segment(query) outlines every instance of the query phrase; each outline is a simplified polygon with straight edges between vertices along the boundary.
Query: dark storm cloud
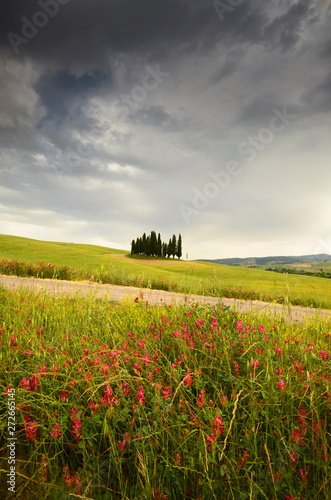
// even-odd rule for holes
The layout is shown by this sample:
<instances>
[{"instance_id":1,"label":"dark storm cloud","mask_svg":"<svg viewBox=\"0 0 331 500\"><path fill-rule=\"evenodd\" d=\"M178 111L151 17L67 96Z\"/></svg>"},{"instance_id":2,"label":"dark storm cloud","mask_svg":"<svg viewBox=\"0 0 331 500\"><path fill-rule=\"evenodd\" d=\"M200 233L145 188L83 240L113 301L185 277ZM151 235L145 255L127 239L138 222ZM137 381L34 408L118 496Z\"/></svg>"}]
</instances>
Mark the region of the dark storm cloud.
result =
<instances>
[{"instance_id":1,"label":"dark storm cloud","mask_svg":"<svg viewBox=\"0 0 331 500\"><path fill-rule=\"evenodd\" d=\"M39 95L42 103L48 110L47 118L52 119L58 117L62 119L68 115L70 108L75 102L79 102L91 92L95 91L105 84L110 85L110 79L98 69L78 77L69 73L68 70L59 70L56 74L49 77L45 75L41 77L34 87L34 89Z\"/></svg>"},{"instance_id":2,"label":"dark storm cloud","mask_svg":"<svg viewBox=\"0 0 331 500\"><path fill-rule=\"evenodd\" d=\"M71 64L77 67L90 68L104 65L107 47L115 59L116 54L125 53L155 57L159 60L167 54L172 54L174 50L184 53L195 51L207 51L213 49L218 41L230 36L235 38L240 44L244 41L255 42L259 40L267 23L266 15L261 12L258 1L244 2L230 13L231 22L221 23L212 1L194 2L187 0L123 0L119 1L87 0L67 0L66 5L58 5L58 12L53 17L49 16L47 24L28 40L17 47L20 54L46 63L51 58L53 64ZM47 0L32 1L28 2L21 0L5 0L2 10L1 30L3 40L1 44L10 51L12 43L8 39L8 33L23 36L22 30L27 21L32 23L37 12L43 11L42 4L48 5ZM272 33L276 32L277 26L271 28ZM291 26L294 27L296 11ZM55 0L48 0L53 4Z\"/></svg>"},{"instance_id":3,"label":"dark storm cloud","mask_svg":"<svg viewBox=\"0 0 331 500\"><path fill-rule=\"evenodd\" d=\"M269 24L264 28L263 35L264 39L278 46L283 50L287 50L293 46L299 40L301 23L306 19L309 9L313 15L314 9L310 0L301 0L293 5L283 14L277 17Z\"/></svg>"}]
</instances>

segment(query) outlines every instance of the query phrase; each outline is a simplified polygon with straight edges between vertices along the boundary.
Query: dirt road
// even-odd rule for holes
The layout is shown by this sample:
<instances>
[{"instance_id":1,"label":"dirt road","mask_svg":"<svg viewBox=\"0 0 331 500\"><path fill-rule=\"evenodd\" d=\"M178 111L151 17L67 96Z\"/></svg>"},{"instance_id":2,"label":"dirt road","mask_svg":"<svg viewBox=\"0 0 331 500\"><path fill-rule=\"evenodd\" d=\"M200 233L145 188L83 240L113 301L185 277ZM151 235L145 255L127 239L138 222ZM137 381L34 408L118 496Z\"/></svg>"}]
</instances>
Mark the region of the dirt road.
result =
<instances>
[{"instance_id":1,"label":"dirt road","mask_svg":"<svg viewBox=\"0 0 331 500\"><path fill-rule=\"evenodd\" d=\"M237 299L221 298L210 297L194 295L185 296L184 294L168 292L164 291L112 285L98 284L93 284L86 282L73 282L61 280L55 280L31 278L23 278L12 276L6 276L0 275L0 285L9 290L18 289L22 287L37 291L39 293L48 292L53 295L66 294L84 296L91 294L96 297L120 302L123 299L133 300L142 293L145 300L152 305L159 305L163 303L170 304L180 304L186 301L190 302L209 303L213 305L219 302L234 308L235 311L239 311L247 314L257 312L266 312L273 317L281 318L283 316L287 322L303 322L309 318L313 318L317 315L321 318L331 320L331 310L306 308L298 306L292 306L290 310L285 306L278 304L275 305L259 301L245 301Z\"/></svg>"}]
</instances>

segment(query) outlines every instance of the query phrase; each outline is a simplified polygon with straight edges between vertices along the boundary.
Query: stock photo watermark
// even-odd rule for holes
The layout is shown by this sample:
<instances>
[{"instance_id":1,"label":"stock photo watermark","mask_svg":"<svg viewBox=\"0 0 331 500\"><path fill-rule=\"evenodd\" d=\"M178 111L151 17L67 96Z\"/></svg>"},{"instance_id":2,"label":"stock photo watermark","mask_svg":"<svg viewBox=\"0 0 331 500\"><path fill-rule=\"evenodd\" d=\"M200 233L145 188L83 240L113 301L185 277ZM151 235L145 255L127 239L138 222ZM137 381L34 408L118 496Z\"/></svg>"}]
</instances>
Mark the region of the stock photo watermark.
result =
<instances>
[{"instance_id":1,"label":"stock photo watermark","mask_svg":"<svg viewBox=\"0 0 331 500\"><path fill-rule=\"evenodd\" d=\"M24 44L25 45L39 33L40 29L44 28L48 23L50 18L54 18L58 13L61 6L68 4L71 0L39 0L38 3L42 10L36 11L30 20L25 16L20 19L23 23L20 35L12 32L7 33L7 37L15 54L18 54L20 45Z\"/></svg>"},{"instance_id":2,"label":"stock photo watermark","mask_svg":"<svg viewBox=\"0 0 331 500\"><path fill-rule=\"evenodd\" d=\"M232 178L237 176L244 170L238 161L232 160L226 164L225 170L221 170L217 172L209 172L208 176L213 180L205 183L202 189L194 188L192 201L190 205L183 203L179 204L179 210L187 225L193 215L197 215L209 205L211 199L216 198L220 193L221 189L225 189L230 183ZM282 132L296 117L296 115L288 112L285 105L282 110L273 107L273 114L268 127L261 128L256 136L249 136L237 146L238 152L241 156L245 156L248 163L254 161L260 152L264 151L267 146L275 139L276 135Z\"/></svg>"},{"instance_id":3,"label":"stock photo watermark","mask_svg":"<svg viewBox=\"0 0 331 500\"><path fill-rule=\"evenodd\" d=\"M223 22L227 13L232 12L234 11L236 7L243 3L244 0L213 0L213 5L216 12L220 20Z\"/></svg>"},{"instance_id":4,"label":"stock photo watermark","mask_svg":"<svg viewBox=\"0 0 331 500\"><path fill-rule=\"evenodd\" d=\"M142 102L147 98L148 92L153 91L161 84L162 84L164 79L168 77L170 74L161 70L158 64L155 69L149 66L145 66L146 73L140 85L135 85L129 94L122 94L120 99L116 99L111 106L112 111L119 113L118 118L125 119L129 115L131 110L135 110L141 102Z\"/></svg>"},{"instance_id":5,"label":"stock photo watermark","mask_svg":"<svg viewBox=\"0 0 331 500\"><path fill-rule=\"evenodd\" d=\"M8 417L7 415L8 435L8 442L7 446L8 452L8 461L9 472L7 473L7 477L8 491L15 493L16 483L16 442L17 438L15 437L16 429L16 411L15 392L15 388L7 388L6 395L7 395Z\"/></svg>"}]
</instances>

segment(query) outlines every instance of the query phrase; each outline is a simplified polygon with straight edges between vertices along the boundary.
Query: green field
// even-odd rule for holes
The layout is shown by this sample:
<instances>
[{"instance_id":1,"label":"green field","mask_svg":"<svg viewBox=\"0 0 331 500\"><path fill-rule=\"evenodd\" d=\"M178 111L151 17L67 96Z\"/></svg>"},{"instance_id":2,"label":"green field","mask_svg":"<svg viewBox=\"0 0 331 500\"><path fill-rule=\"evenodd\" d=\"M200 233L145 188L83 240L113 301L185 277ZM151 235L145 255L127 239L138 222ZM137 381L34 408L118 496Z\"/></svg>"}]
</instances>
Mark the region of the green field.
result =
<instances>
[{"instance_id":1,"label":"green field","mask_svg":"<svg viewBox=\"0 0 331 500\"><path fill-rule=\"evenodd\" d=\"M39 261L53 264L57 266L68 266L76 271L76 278L102 282L168 290L196 294L266 300L272 301L276 300L280 302L287 300L293 304L331 309L331 280L306 276L278 274L256 269L248 269L203 262L181 261L170 259L152 260L147 258L143 263L134 258L121 259L108 254L127 255L127 251L91 245L67 243L47 242L12 236L0 235L0 259L15 260L35 265Z\"/></svg>"}]
</instances>

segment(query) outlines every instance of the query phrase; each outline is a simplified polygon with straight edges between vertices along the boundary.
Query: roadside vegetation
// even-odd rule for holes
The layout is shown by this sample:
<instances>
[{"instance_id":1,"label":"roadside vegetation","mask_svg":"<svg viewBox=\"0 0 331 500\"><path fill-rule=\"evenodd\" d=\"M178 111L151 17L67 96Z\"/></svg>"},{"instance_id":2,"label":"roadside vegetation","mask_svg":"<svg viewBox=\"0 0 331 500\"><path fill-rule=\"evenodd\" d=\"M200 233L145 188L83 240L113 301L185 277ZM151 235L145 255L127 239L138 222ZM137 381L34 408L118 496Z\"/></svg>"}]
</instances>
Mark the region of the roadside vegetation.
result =
<instances>
[{"instance_id":1,"label":"roadside vegetation","mask_svg":"<svg viewBox=\"0 0 331 500\"><path fill-rule=\"evenodd\" d=\"M0 287L0 440L0 498L9 498L6 481L8 422L7 395L15 392L16 414L16 498L27 500L38 498L57 500L66 498L146 500L208 499L325 500L331 497L330 415L331 399L330 321L312 320L302 325L290 325L280 321L276 323L266 316L244 316L223 306L209 306L190 303L176 307L168 305L149 307L141 293L133 302L114 303L97 299L92 295L85 298L32 293L25 290L8 291Z\"/></svg>"}]
</instances>

